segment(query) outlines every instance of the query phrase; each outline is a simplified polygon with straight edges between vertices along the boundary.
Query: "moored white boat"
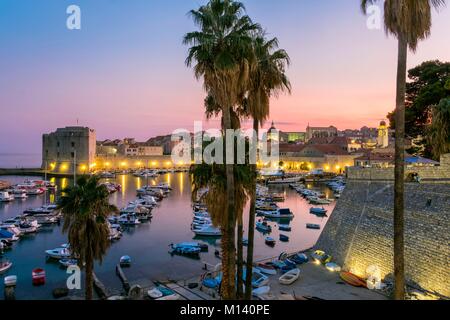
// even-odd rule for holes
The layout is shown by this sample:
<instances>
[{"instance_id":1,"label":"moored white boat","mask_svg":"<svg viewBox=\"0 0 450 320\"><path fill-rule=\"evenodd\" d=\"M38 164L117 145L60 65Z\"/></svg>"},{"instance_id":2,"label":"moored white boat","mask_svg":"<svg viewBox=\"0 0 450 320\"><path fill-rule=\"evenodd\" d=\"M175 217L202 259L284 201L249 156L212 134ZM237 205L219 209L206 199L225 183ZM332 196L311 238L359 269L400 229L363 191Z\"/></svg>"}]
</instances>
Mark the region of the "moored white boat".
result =
<instances>
[{"instance_id":1,"label":"moored white boat","mask_svg":"<svg viewBox=\"0 0 450 320\"><path fill-rule=\"evenodd\" d=\"M194 233L199 236L220 236L222 235L220 230L212 226L206 226L206 227L194 230Z\"/></svg>"},{"instance_id":2,"label":"moored white boat","mask_svg":"<svg viewBox=\"0 0 450 320\"><path fill-rule=\"evenodd\" d=\"M280 284L285 285L290 285L292 284L299 279L300 275L300 269L296 268L289 271L282 275L279 279Z\"/></svg>"}]
</instances>

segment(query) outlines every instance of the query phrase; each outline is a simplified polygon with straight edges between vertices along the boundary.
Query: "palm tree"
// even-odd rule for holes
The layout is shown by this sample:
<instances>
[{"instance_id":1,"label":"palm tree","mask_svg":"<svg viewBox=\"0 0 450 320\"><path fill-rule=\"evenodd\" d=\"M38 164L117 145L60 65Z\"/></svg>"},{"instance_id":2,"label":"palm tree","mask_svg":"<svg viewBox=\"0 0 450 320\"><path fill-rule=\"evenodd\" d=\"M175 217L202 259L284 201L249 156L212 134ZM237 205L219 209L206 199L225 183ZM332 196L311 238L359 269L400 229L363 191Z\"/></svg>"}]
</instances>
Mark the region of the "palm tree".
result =
<instances>
[{"instance_id":1,"label":"palm tree","mask_svg":"<svg viewBox=\"0 0 450 320\"><path fill-rule=\"evenodd\" d=\"M242 3L231 0L211 0L205 5L196 10L189 12L200 31L189 32L184 38L184 44L191 46L186 61L187 66L193 66L196 79L202 78L205 90L213 97L217 104L221 109L224 130L232 129L231 114L233 107L237 105L247 86L251 61L251 53L252 33L261 29L258 25L253 23L248 16L244 15L245 9ZM226 169L226 218L221 226L223 231L222 245L223 249L223 274L222 295L224 299L233 299L235 295L235 229L236 223L235 198L234 165L227 162Z\"/></svg>"},{"instance_id":2,"label":"palm tree","mask_svg":"<svg viewBox=\"0 0 450 320\"><path fill-rule=\"evenodd\" d=\"M406 87L407 55L408 47L414 52L417 48L419 41L427 38L430 34L432 21L431 14L432 7L437 8L445 4L445 0L385 0L384 5L384 21L386 32L395 36L398 40L397 81L396 97L395 142L395 165L394 208L394 254L395 298L401 300L405 298L405 278L404 255L404 185L405 127L405 99ZM365 15L368 7L380 1L381 0L362 0L360 5Z\"/></svg>"},{"instance_id":3,"label":"palm tree","mask_svg":"<svg viewBox=\"0 0 450 320\"><path fill-rule=\"evenodd\" d=\"M80 266L85 264L85 294L86 300L91 300L93 292L93 277L94 261L97 260L101 263L110 243L109 238L108 215L114 212L118 212L118 208L108 203L109 193L105 186L99 184L99 179L96 177L82 177L78 179L76 186L69 187L63 190L63 195L60 199L58 205L58 209L62 212L64 220L63 227L63 232L68 234L68 240L72 253L78 258Z\"/></svg>"},{"instance_id":4,"label":"palm tree","mask_svg":"<svg viewBox=\"0 0 450 320\"><path fill-rule=\"evenodd\" d=\"M278 40L275 38L267 41L262 33L254 38L253 49L256 57L255 62L251 69L251 73L248 94L247 98L245 102L246 110L253 119L253 128L257 138L259 134L259 126L263 124L269 116L270 110L270 98L279 92L284 90L291 91L291 85L285 73L286 68L290 63L290 59L285 50L278 49ZM252 187L249 220L248 243L246 265L245 298L250 301L252 293L252 272L254 248L254 238L256 207L256 175L257 167L255 163L251 168L255 173Z\"/></svg>"},{"instance_id":5,"label":"palm tree","mask_svg":"<svg viewBox=\"0 0 450 320\"><path fill-rule=\"evenodd\" d=\"M432 123L429 129L429 136L428 138L432 147L433 156L437 161L441 155L446 153L450 153L450 98L440 100L439 105L435 106L432 111Z\"/></svg>"}]
</instances>

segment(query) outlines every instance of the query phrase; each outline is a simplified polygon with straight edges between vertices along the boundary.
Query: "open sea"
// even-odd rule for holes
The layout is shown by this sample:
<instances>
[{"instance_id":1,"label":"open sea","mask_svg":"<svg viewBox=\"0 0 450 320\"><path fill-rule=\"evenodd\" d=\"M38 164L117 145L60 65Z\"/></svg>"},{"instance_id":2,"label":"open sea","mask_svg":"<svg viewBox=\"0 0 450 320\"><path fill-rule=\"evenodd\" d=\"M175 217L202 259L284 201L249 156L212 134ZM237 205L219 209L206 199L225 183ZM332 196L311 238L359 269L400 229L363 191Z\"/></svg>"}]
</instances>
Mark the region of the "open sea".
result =
<instances>
[{"instance_id":1,"label":"open sea","mask_svg":"<svg viewBox=\"0 0 450 320\"><path fill-rule=\"evenodd\" d=\"M102 264L95 267L95 271L99 279L114 292L121 292L121 282L115 274L115 267L122 255L129 255L132 259L132 266L124 271L130 282L141 280L182 280L200 276L205 262L215 265L221 261L214 256L215 249L220 247L220 239L196 239L190 228L193 216L191 204L191 185L187 173L175 173L162 175L150 181L156 183L165 182L170 184L174 191L153 210L153 219L147 223L125 229L122 239L112 244ZM67 241L67 236L62 234L61 226L44 227L44 229L35 235L26 236L13 245L13 249L5 253L3 258L12 261L14 265L6 274L0 275L0 290L3 290L3 277L9 275L17 275L16 299L52 299L52 289L59 287L64 287L68 276L58 263L46 260L45 250L56 248ZM265 234L255 231L255 260L278 256L282 252L291 252L307 249L313 246L322 231L306 229L306 223L315 223L324 226L328 218L320 218L308 213L311 205L293 190L285 186L278 186L270 189L277 192L284 192L286 196L285 202L279 204L281 208L290 208L296 216L291 222L292 232L282 232L290 237L290 242L284 243L277 241L275 247L269 247L264 243ZM110 180L122 184L122 191L111 195L110 202L121 208L136 198L136 190L147 183L146 179L135 177L131 175L122 175ZM56 195L48 194L8 203L0 203L0 221L22 214L25 209L40 206L49 200L54 201ZM209 243L209 253L202 253L200 261L178 256L171 256L168 252L170 244L194 240ZM32 286L31 271L38 267L44 268L47 275L47 283L41 287ZM0 176L0 180L6 180L14 184L22 182L26 179L39 177ZM72 183L71 179L55 179L59 190ZM324 185L309 185L308 187L324 191L331 198L333 193ZM273 232L269 235L279 240L279 231L275 222L271 222ZM328 206L329 215L334 208L334 203ZM247 205L244 221L248 221L248 207ZM74 294L83 295L82 291ZM0 293L1 300L4 294ZM245 224L246 234L248 229Z\"/></svg>"}]
</instances>

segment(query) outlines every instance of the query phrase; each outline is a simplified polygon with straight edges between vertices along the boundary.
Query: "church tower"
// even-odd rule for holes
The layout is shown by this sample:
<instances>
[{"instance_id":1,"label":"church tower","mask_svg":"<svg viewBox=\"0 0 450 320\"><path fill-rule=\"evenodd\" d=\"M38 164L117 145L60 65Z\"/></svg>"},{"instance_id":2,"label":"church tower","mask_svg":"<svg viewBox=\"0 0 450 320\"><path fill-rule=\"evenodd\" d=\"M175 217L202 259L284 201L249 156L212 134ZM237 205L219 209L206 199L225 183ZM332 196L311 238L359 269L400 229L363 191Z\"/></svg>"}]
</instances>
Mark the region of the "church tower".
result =
<instances>
[{"instance_id":1,"label":"church tower","mask_svg":"<svg viewBox=\"0 0 450 320\"><path fill-rule=\"evenodd\" d=\"M378 147L383 148L387 148L389 145L389 129L385 121L382 121L378 129L378 136L377 141Z\"/></svg>"}]
</instances>

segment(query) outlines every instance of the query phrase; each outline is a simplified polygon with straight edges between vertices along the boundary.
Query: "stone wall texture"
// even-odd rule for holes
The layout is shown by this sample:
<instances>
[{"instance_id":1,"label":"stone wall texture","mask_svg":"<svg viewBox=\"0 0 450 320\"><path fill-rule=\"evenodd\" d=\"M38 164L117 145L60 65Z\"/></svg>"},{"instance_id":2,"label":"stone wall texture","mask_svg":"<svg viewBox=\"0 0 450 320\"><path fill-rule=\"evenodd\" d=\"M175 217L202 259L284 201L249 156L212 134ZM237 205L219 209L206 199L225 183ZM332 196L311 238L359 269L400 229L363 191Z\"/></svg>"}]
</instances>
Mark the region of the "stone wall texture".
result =
<instances>
[{"instance_id":1,"label":"stone wall texture","mask_svg":"<svg viewBox=\"0 0 450 320\"><path fill-rule=\"evenodd\" d=\"M337 263L356 274L364 276L368 266L376 265L381 269L383 277L393 273L393 204L394 192L392 183L377 181L353 181L348 182L345 190L316 245L316 249L321 249L332 255ZM450 298L450 184L437 183L407 183L406 187L405 220L405 243L406 277L409 283Z\"/></svg>"}]
</instances>

